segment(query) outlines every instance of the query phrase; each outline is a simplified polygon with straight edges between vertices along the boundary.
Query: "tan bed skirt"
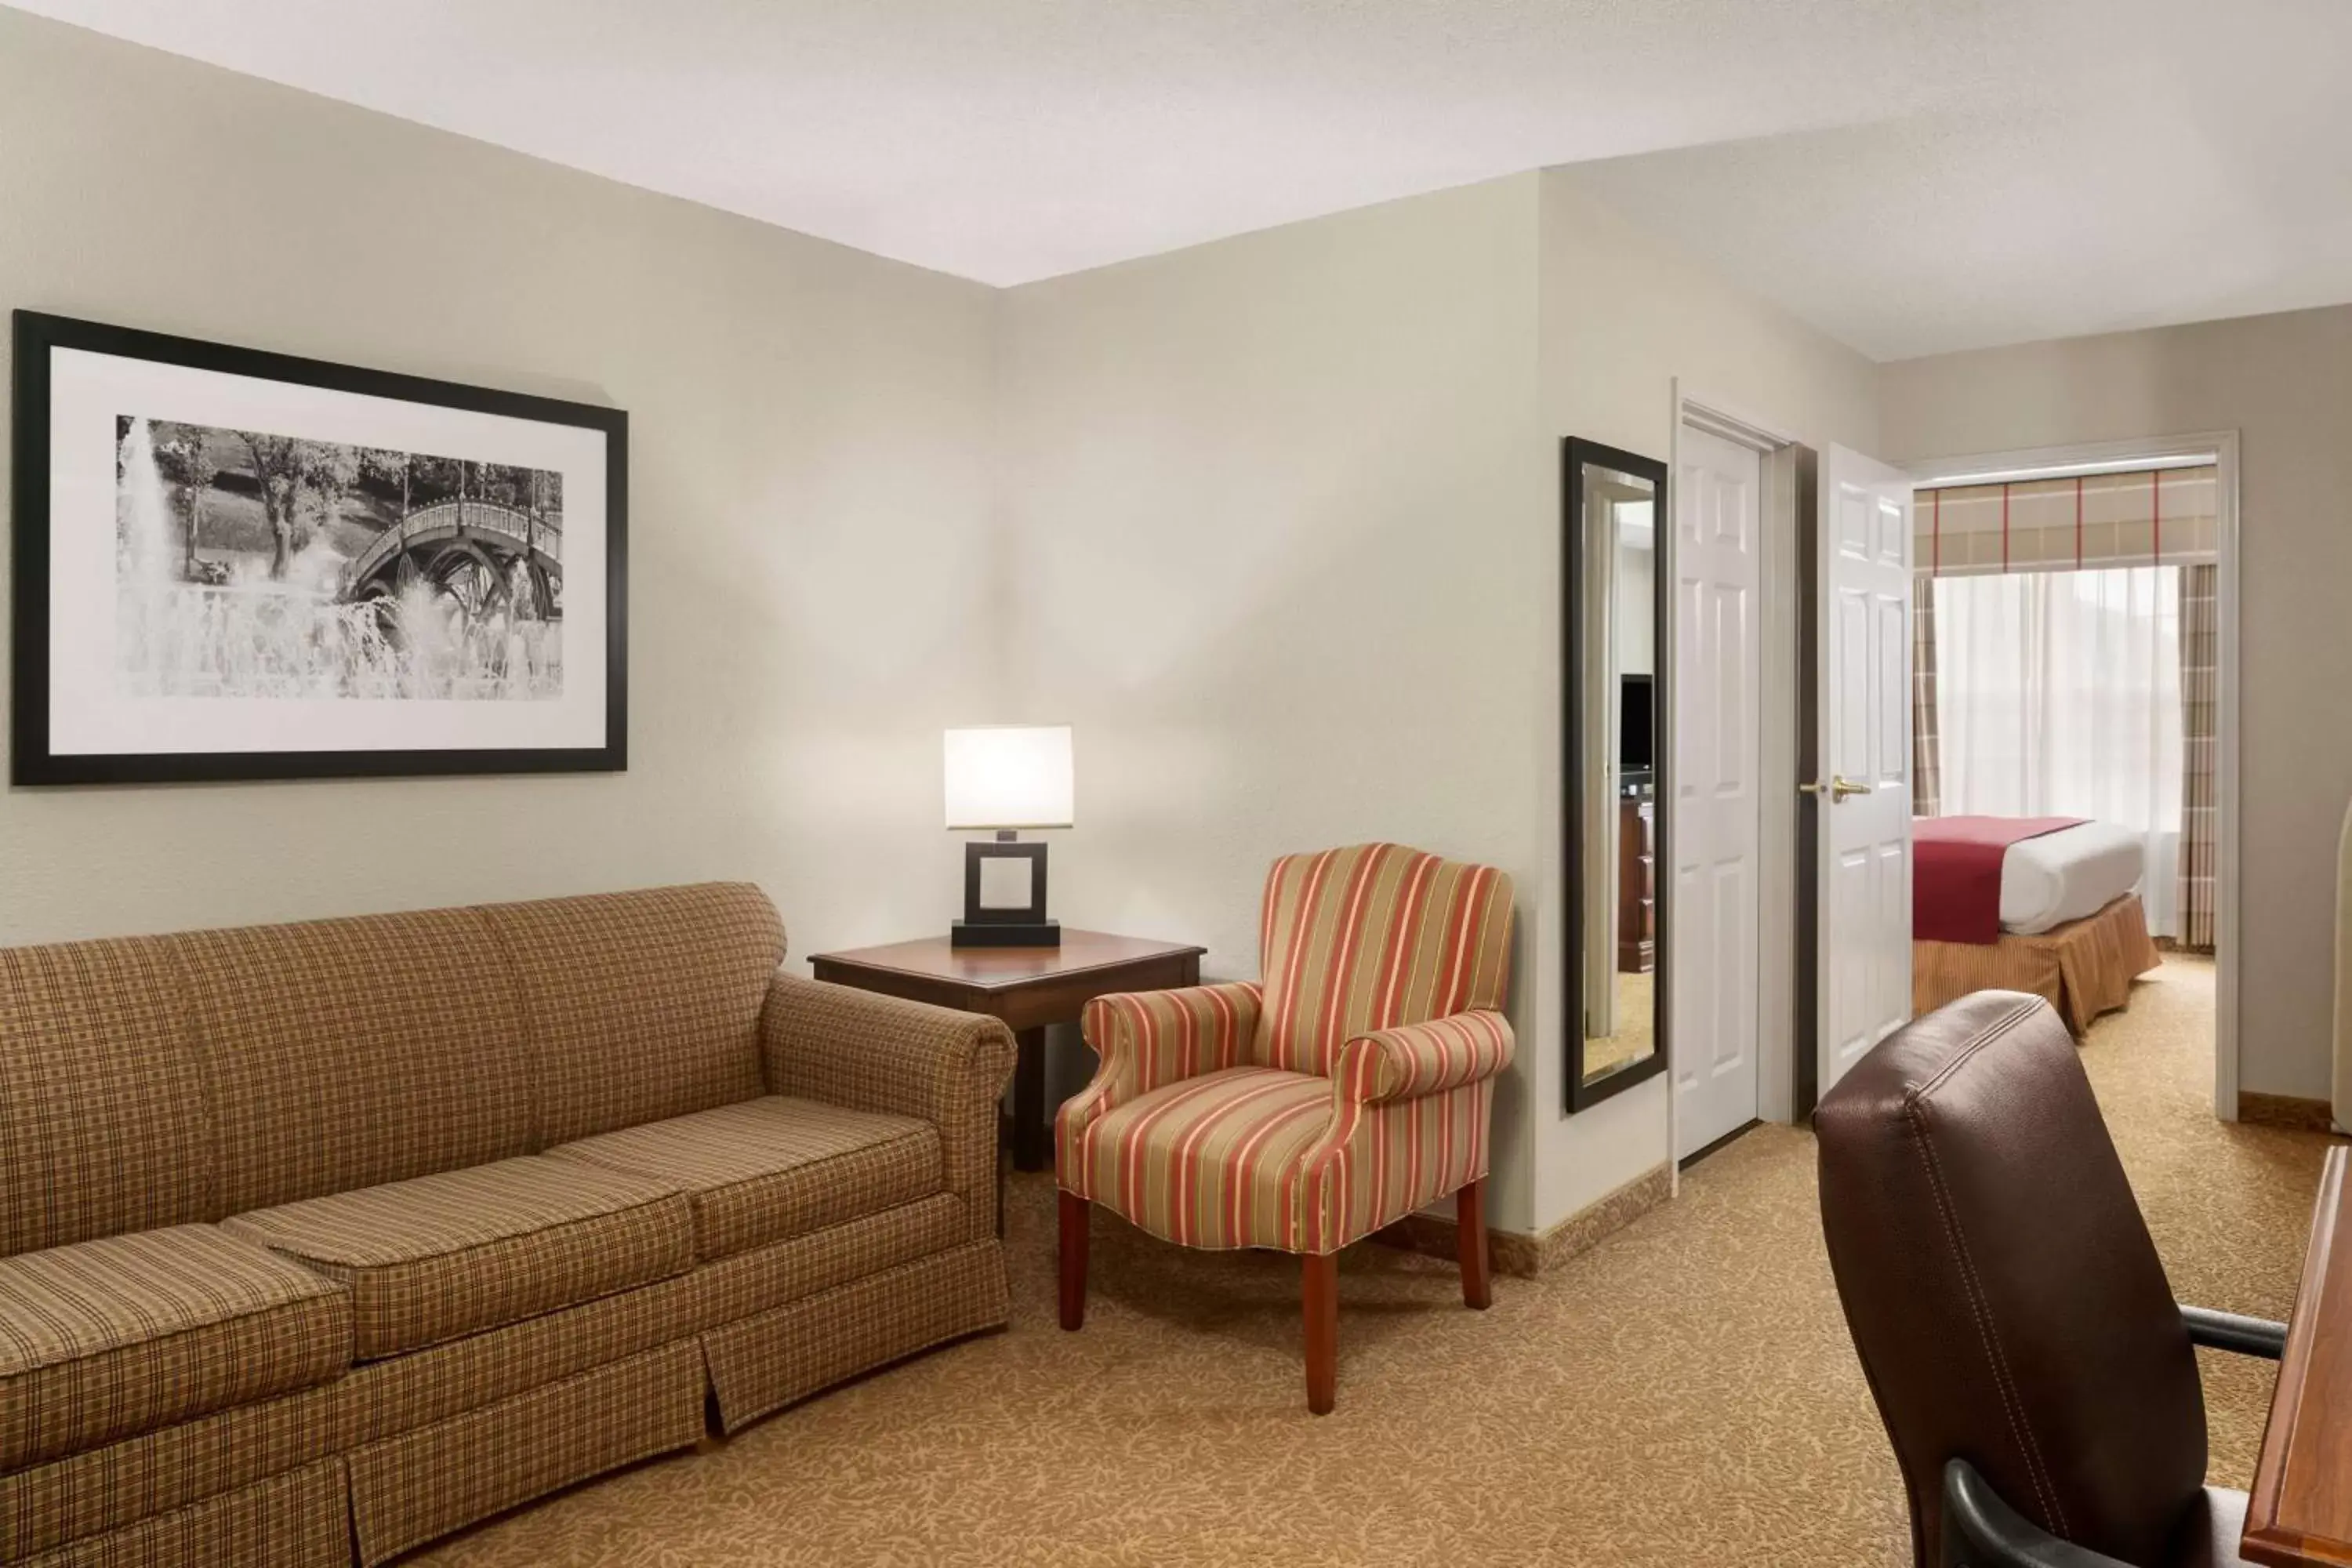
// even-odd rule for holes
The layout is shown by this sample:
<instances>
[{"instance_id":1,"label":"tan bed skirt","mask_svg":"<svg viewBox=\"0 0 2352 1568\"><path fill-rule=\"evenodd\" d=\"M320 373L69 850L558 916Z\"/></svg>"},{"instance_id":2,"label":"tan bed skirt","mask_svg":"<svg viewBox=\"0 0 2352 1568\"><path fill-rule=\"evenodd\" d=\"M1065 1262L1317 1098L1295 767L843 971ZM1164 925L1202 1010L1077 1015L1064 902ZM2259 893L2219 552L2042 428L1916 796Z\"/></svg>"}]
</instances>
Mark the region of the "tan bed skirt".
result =
<instances>
[{"instance_id":1,"label":"tan bed skirt","mask_svg":"<svg viewBox=\"0 0 2352 1568\"><path fill-rule=\"evenodd\" d=\"M2093 915L2033 936L2005 933L1992 945L1916 940L1914 943L1913 999L1915 1013L1922 1015L1966 994L1988 988L2036 994L2049 1000L2078 1037L2100 1014L2126 1006L2132 980L2161 965L2161 958L2147 932L2144 908L2137 894L2125 894Z\"/></svg>"}]
</instances>

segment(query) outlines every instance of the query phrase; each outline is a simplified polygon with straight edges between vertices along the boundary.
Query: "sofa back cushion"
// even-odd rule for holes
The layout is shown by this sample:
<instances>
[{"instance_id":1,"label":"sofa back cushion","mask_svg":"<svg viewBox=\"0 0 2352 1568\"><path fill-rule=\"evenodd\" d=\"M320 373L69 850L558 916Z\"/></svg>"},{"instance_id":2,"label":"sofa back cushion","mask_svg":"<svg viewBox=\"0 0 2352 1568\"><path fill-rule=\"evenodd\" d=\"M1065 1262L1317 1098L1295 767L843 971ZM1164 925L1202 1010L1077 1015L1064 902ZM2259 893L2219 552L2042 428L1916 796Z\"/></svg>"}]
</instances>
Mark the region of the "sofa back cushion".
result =
<instances>
[{"instance_id":1,"label":"sofa back cushion","mask_svg":"<svg viewBox=\"0 0 2352 1568\"><path fill-rule=\"evenodd\" d=\"M782 921L762 891L750 884L708 884L484 907L478 911L499 940L523 1001L522 1034L537 1109L537 1130L543 1147L752 1098L764 1092L756 1028L767 990L785 951Z\"/></svg>"},{"instance_id":2,"label":"sofa back cushion","mask_svg":"<svg viewBox=\"0 0 2352 1568\"><path fill-rule=\"evenodd\" d=\"M159 939L139 938L0 950L0 1254L11 1254L217 1217L212 1132L173 955Z\"/></svg>"},{"instance_id":3,"label":"sofa back cushion","mask_svg":"<svg viewBox=\"0 0 2352 1568\"><path fill-rule=\"evenodd\" d=\"M515 977L479 910L450 910L184 933L163 939L178 954L218 1136L218 1201L228 1215L533 1152L534 1131Z\"/></svg>"}]
</instances>

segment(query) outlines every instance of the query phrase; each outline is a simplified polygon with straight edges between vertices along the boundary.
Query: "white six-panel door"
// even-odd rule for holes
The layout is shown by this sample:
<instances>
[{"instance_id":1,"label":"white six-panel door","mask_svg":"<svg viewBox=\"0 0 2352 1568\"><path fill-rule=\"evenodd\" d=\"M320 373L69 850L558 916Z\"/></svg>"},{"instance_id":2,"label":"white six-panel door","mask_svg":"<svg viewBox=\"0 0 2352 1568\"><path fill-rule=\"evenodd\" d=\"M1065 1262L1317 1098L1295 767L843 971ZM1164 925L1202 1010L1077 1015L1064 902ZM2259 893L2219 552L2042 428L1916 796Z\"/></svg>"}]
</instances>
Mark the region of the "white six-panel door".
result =
<instances>
[{"instance_id":1,"label":"white six-panel door","mask_svg":"<svg viewBox=\"0 0 2352 1568\"><path fill-rule=\"evenodd\" d=\"M1691 1153L1755 1120L1759 1102L1758 878L1761 820L1758 670L1760 658L1761 460L1757 451L1685 426L1680 434L1673 500L1675 532L1673 818L1669 840L1673 878L1667 936L1672 945L1670 1029L1677 1159Z\"/></svg>"},{"instance_id":2,"label":"white six-panel door","mask_svg":"<svg viewBox=\"0 0 2352 1568\"><path fill-rule=\"evenodd\" d=\"M1896 469L1833 446L1823 457L1820 488L1819 626L1821 629L1820 744L1811 789L1819 822L1820 1018L1817 1088L1822 1094L1872 1047L1911 1016L1911 705L1913 548L1911 481Z\"/></svg>"}]
</instances>

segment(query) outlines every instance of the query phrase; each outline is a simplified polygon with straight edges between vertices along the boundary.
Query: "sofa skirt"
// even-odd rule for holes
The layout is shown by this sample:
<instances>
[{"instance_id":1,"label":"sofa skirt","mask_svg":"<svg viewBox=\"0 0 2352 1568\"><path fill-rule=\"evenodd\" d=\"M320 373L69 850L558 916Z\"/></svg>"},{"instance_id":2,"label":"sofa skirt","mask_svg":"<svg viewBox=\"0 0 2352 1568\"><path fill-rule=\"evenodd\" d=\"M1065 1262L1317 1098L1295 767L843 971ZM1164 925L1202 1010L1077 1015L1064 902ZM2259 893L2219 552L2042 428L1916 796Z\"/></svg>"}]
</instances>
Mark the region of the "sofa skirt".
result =
<instances>
[{"instance_id":1,"label":"sofa skirt","mask_svg":"<svg viewBox=\"0 0 2352 1568\"><path fill-rule=\"evenodd\" d=\"M25 1561L30 1568L350 1568L351 1530L344 1466L341 1459L328 1459L92 1537Z\"/></svg>"},{"instance_id":2,"label":"sofa skirt","mask_svg":"<svg viewBox=\"0 0 2352 1568\"><path fill-rule=\"evenodd\" d=\"M692 1393L692 1429L667 1447L693 1442L702 1432L705 1387L717 1386L726 1429L928 1347L1005 1323L1010 1312L1000 1243L966 1241L975 1222L961 1197L943 1194L699 1267L688 1274L404 1355L361 1364L334 1383L257 1405L244 1406L0 1477L0 1564L50 1562L40 1554L130 1538L140 1524L226 1502L339 1455L352 1457L353 1480L392 1489L354 1500L368 1562L660 1449L619 1443L625 1456L593 1462L576 1449L551 1454L542 1469L560 1478L519 1493L543 1447L562 1450L570 1438L557 1430L525 1429L499 1462L514 1468L490 1505L402 1493L430 1468L393 1456L426 1453L538 1395L561 1404L560 1391L650 1359L678 1358ZM135 1555L56 1560L116 1565L148 1562ZM446 1519L423 1537L395 1521Z\"/></svg>"},{"instance_id":3,"label":"sofa skirt","mask_svg":"<svg viewBox=\"0 0 2352 1568\"><path fill-rule=\"evenodd\" d=\"M723 1430L732 1433L749 1422L845 1380L955 1339L1004 1325L1010 1319L1009 1291L1001 1244L989 1239L927 1257L712 1330L702 1340Z\"/></svg>"},{"instance_id":4,"label":"sofa skirt","mask_svg":"<svg viewBox=\"0 0 2352 1568\"><path fill-rule=\"evenodd\" d=\"M699 1349L691 1340L667 1345L390 1439L360 1447L349 1455L351 1516L361 1563L371 1565L523 1502L629 1463L696 1444L705 1433L705 1378Z\"/></svg>"}]
</instances>

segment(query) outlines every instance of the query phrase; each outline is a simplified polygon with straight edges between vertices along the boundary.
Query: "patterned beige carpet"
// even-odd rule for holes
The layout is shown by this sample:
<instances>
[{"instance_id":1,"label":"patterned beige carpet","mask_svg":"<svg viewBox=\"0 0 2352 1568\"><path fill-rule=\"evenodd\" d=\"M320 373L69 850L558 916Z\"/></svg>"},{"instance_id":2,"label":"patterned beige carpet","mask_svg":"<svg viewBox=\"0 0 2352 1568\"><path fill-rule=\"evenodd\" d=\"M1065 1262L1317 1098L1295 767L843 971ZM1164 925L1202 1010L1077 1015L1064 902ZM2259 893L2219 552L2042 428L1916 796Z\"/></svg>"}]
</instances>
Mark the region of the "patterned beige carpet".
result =
<instances>
[{"instance_id":1,"label":"patterned beige carpet","mask_svg":"<svg viewBox=\"0 0 2352 1568\"><path fill-rule=\"evenodd\" d=\"M1090 1322L1077 1336L1053 1326L1051 1185L1040 1176L1017 1181L1013 1222L1014 1327L868 1379L754 1426L718 1453L670 1458L595 1483L446 1543L423 1560L444 1565L1101 1564L1438 1563L1895 1565L1906 1561L1905 1520L1893 1465L1845 1337L1818 1236L1809 1134L1766 1126L1691 1171L1680 1197L1540 1281L1498 1280L1489 1313L1462 1310L1453 1271L1433 1261L1369 1246L1343 1258L1339 1409L1320 1421L1303 1412L1294 1263L1268 1257L1187 1255L1098 1219ZM2176 958L2095 1032L2084 1054L2179 1293L2203 1304L2280 1316L2289 1305L2324 1138L2223 1125L2210 1119L2211 968ZM2208 1363L2214 1478L2242 1486L2250 1473L2269 1384L2262 1364L2220 1356Z\"/></svg>"},{"instance_id":2,"label":"patterned beige carpet","mask_svg":"<svg viewBox=\"0 0 2352 1568\"><path fill-rule=\"evenodd\" d=\"M1616 972L1616 1030L1612 1036L1587 1038L1584 1056L1587 1082L1628 1064L1646 1058L1653 1053L1654 1036L1654 979L1653 972Z\"/></svg>"}]
</instances>

